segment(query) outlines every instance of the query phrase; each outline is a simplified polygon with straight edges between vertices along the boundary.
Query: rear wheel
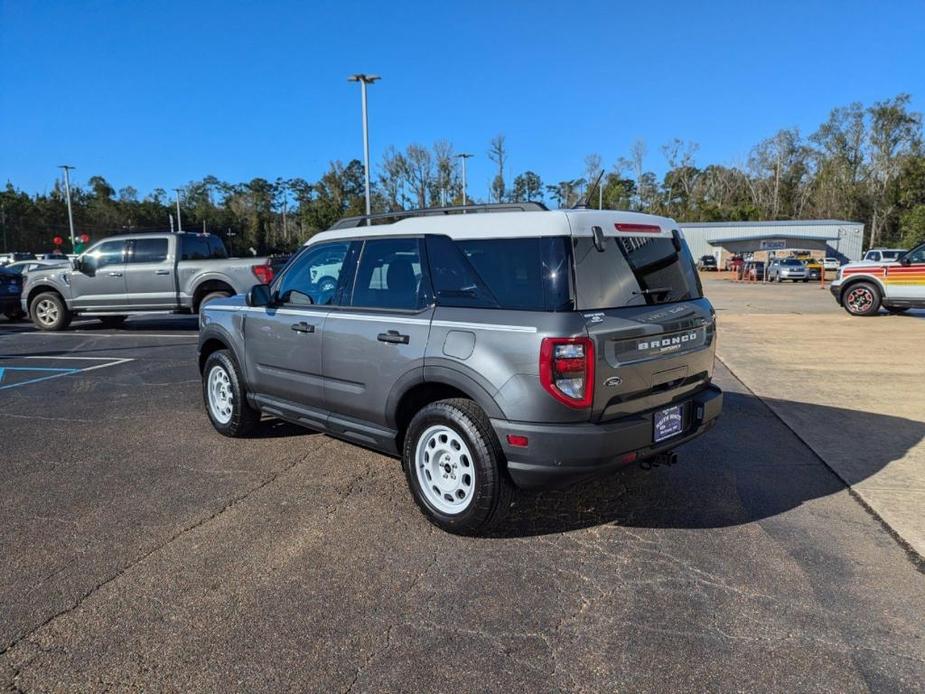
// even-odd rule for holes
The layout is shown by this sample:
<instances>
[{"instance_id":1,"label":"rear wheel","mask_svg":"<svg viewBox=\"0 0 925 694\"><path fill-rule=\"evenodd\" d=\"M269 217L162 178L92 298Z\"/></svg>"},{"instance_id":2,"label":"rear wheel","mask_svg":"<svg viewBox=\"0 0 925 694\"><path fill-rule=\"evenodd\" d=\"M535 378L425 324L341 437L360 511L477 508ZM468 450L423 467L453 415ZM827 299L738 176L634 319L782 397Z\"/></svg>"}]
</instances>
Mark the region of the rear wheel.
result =
<instances>
[{"instance_id":1,"label":"rear wheel","mask_svg":"<svg viewBox=\"0 0 925 694\"><path fill-rule=\"evenodd\" d=\"M229 350L219 350L209 355L204 368L202 378L203 396L207 412L214 427L221 434L231 437L242 437L253 430L260 418L259 412L250 406L246 398L246 392L238 364Z\"/></svg>"},{"instance_id":2,"label":"rear wheel","mask_svg":"<svg viewBox=\"0 0 925 694\"><path fill-rule=\"evenodd\" d=\"M409 425L404 444L403 461L407 482L416 502L429 521L446 531L458 534L476 534L486 531L501 521L509 509L514 487L503 467L504 461L503 453L486 415L474 402L464 399L448 399L429 404L418 412Z\"/></svg>"},{"instance_id":3,"label":"rear wheel","mask_svg":"<svg viewBox=\"0 0 925 694\"><path fill-rule=\"evenodd\" d=\"M66 329L70 322L72 317L63 299L59 294L52 292L45 292L35 297L31 303L30 310L32 320L36 327L44 331L60 331Z\"/></svg>"},{"instance_id":4,"label":"rear wheel","mask_svg":"<svg viewBox=\"0 0 925 694\"><path fill-rule=\"evenodd\" d=\"M844 307L851 315L860 316L869 316L877 314L881 305L881 295L879 289L870 283L860 282L849 287L845 292L843 296L843 303Z\"/></svg>"},{"instance_id":5,"label":"rear wheel","mask_svg":"<svg viewBox=\"0 0 925 694\"><path fill-rule=\"evenodd\" d=\"M200 309L204 306L211 301L222 298L226 298L232 295L228 292L224 291L216 291L207 294L199 301L198 308Z\"/></svg>"}]
</instances>

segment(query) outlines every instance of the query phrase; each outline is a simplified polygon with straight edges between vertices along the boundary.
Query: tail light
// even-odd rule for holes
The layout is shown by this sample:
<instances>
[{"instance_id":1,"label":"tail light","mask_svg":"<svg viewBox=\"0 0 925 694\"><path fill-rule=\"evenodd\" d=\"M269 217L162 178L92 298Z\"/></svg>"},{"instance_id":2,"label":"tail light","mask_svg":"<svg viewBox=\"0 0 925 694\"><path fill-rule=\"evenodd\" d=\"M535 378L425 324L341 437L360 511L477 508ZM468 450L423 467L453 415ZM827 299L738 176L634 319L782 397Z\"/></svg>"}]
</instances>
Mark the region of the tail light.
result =
<instances>
[{"instance_id":1,"label":"tail light","mask_svg":"<svg viewBox=\"0 0 925 694\"><path fill-rule=\"evenodd\" d=\"M269 284L273 279L274 274L272 268L268 263L263 265L255 265L251 267L252 272L261 284Z\"/></svg>"},{"instance_id":2,"label":"tail light","mask_svg":"<svg viewBox=\"0 0 925 694\"><path fill-rule=\"evenodd\" d=\"M594 378L594 352L593 343L587 336L578 338L544 338L541 345L540 364L540 378L543 388L559 401L573 408L586 408L591 406L593 398Z\"/></svg>"}]
</instances>

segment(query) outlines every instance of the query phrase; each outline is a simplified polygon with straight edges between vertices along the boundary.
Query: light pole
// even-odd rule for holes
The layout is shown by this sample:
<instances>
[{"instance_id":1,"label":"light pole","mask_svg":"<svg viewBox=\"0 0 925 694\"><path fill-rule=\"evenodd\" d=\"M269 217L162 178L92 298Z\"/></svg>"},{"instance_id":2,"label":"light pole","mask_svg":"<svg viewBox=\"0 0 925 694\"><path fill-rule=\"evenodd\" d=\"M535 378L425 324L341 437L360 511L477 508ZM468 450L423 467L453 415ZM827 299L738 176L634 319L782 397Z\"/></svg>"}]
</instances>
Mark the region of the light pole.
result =
<instances>
[{"instance_id":1,"label":"light pole","mask_svg":"<svg viewBox=\"0 0 925 694\"><path fill-rule=\"evenodd\" d=\"M72 207L69 183L69 170L76 168L70 165L59 165L59 168L63 169L66 195L66 201L68 213L69 227L70 232L71 248L73 253L76 244L75 239L75 234Z\"/></svg>"},{"instance_id":2,"label":"light pole","mask_svg":"<svg viewBox=\"0 0 925 694\"><path fill-rule=\"evenodd\" d=\"M370 175L368 124L367 103L367 85L374 83L381 78L377 75L369 75L359 73L349 76L347 81L354 82L359 82L361 87L362 126L364 145L364 167L365 189L365 209L367 217L371 214ZM370 221L367 219L367 226Z\"/></svg>"},{"instance_id":3,"label":"light pole","mask_svg":"<svg viewBox=\"0 0 925 694\"><path fill-rule=\"evenodd\" d=\"M177 222L177 231L180 232L182 231L182 225L180 205L180 194L182 189L178 188L175 188L176 198Z\"/></svg>"},{"instance_id":4,"label":"light pole","mask_svg":"<svg viewBox=\"0 0 925 694\"><path fill-rule=\"evenodd\" d=\"M456 158L461 159L462 165L462 182L463 202L463 206L467 206L467 179L466 160L473 157L474 155L470 153L461 153L456 155Z\"/></svg>"}]
</instances>

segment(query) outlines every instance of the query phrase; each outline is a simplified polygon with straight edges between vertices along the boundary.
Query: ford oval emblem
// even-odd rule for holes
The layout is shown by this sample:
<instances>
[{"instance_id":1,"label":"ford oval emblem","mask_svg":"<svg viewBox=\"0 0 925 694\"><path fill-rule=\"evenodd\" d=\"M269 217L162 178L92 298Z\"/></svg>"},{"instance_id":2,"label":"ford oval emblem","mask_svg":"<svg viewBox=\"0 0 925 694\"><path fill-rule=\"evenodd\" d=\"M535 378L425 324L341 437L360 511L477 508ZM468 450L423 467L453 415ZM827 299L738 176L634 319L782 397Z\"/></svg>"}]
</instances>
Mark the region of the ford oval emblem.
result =
<instances>
[{"instance_id":1,"label":"ford oval emblem","mask_svg":"<svg viewBox=\"0 0 925 694\"><path fill-rule=\"evenodd\" d=\"M622 378L618 376L611 376L604 381L604 385L607 387L616 387L620 386L623 382Z\"/></svg>"}]
</instances>

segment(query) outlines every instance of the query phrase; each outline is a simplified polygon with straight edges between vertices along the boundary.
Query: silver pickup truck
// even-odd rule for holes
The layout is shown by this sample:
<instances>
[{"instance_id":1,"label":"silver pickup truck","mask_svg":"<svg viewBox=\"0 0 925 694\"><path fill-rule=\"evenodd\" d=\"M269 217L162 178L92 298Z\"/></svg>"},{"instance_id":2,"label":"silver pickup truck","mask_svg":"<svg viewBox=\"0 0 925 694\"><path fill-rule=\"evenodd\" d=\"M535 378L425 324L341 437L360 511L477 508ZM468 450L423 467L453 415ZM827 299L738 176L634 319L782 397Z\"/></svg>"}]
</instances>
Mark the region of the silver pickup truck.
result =
<instances>
[{"instance_id":1,"label":"silver pickup truck","mask_svg":"<svg viewBox=\"0 0 925 694\"><path fill-rule=\"evenodd\" d=\"M201 306L214 299L243 293L256 283L269 283L273 277L273 269L266 258L229 258L221 240L213 235L181 232L177 233L154 233L113 236L98 242L68 265L27 273L21 296L22 308L40 330L57 331L65 329L75 315L96 316L108 324L117 325L133 312L166 311L197 313Z\"/></svg>"}]
</instances>

